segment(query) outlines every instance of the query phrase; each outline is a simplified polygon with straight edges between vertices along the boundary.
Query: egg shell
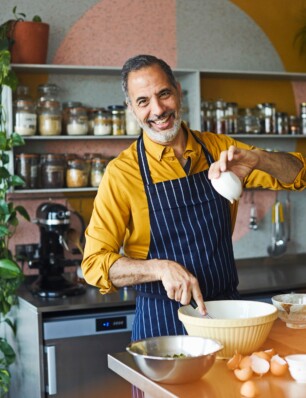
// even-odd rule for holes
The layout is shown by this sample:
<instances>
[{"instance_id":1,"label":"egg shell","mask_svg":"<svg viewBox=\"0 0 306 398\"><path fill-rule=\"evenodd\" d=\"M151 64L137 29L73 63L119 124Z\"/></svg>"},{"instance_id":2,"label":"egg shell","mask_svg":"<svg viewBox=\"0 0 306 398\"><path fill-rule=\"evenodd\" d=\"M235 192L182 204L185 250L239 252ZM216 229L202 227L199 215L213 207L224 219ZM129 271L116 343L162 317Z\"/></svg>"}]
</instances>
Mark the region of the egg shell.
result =
<instances>
[{"instance_id":1,"label":"egg shell","mask_svg":"<svg viewBox=\"0 0 306 398\"><path fill-rule=\"evenodd\" d=\"M234 373L237 379L241 381L246 381L251 379L253 375L253 371L251 367L244 367L246 368L238 369L234 369Z\"/></svg>"},{"instance_id":2,"label":"egg shell","mask_svg":"<svg viewBox=\"0 0 306 398\"><path fill-rule=\"evenodd\" d=\"M240 368L251 367L251 356L247 355L243 357L240 362L239 365Z\"/></svg>"},{"instance_id":3,"label":"egg shell","mask_svg":"<svg viewBox=\"0 0 306 398\"><path fill-rule=\"evenodd\" d=\"M252 369L256 374L261 375L265 374L269 371L270 367L270 362L256 355L252 354L251 357L251 367Z\"/></svg>"},{"instance_id":4,"label":"egg shell","mask_svg":"<svg viewBox=\"0 0 306 398\"><path fill-rule=\"evenodd\" d=\"M215 190L221 195L227 199L232 203L240 198L242 191L242 184L238 176L234 173L230 171L226 171L221 173L219 177L211 179L211 182Z\"/></svg>"},{"instance_id":5,"label":"egg shell","mask_svg":"<svg viewBox=\"0 0 306 398\"><path fill-rule=\"evenodd\" d=\"M283 358L278 355L274 355L271 359L270 364L270 370L273 375L278 376L283 376L287 371L288 367L288 363Z\"/></svg>"},{"instance_id":6,"label":"egg shell","mask_svg":"<svg viewBox=\"0 0 306 398\"><path fill-rule=\"evenodd\" d=\"M236 353L227 361L227 365L228 369L233 370L239 367L239 364L242 358L242 355L238 353Z\"/></svg>"},{"instance_id":7,"label":"egg shell","mask_svg":"<svg viewBox=\"0 0 306 398\"><path fill-rule=\"evenodd\" d=\"M240 391L240 393L243 397L252 398L256 397L259 393L258 389L254 381L250 380L248 380L242 384Z\"/></svg>"}]
</instances>

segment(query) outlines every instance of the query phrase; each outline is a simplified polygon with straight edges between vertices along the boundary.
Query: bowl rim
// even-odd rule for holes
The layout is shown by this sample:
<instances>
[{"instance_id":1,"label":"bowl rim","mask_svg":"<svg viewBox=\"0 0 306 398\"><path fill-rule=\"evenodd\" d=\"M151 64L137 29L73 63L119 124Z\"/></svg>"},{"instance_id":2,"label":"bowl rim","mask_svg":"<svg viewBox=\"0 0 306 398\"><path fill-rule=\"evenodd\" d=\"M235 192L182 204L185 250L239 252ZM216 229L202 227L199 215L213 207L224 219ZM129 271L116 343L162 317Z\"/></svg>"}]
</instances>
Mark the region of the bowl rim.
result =
<instances>
[{"instance_id":1,"label":"bowl rim","mask_svg":"<svg viewBox=\"0 0 306 398\"><path fill-rule=\"evenodd\" d=\"M246 318L232 318L228 319L208 318L195 317L184 313L184 309L191 305L181 306L178 310L178 316L180 320L184 323L184 321L188 320L188 324L193 325L205 324L205 327L219 327L221 328L225 326L230 327L240 327L253 326L260 325L265 323L274 322L278 317L278 309L272 304L264 302L249 300L211 300L207 302L216 302L220 303L225 302L230 302L234 304L236 302L242 303L243 302L268 306L271 310L269 314L263 315L254 316Z\"/></svg>"},{"instance_id":2,"label":"bowl rim","mask_svg":"<svg viewBox=\"0 0 306 398\"><path fill-rule=\"evenodd\" d=\"M305 304L301 303L293 303L288 301L284 301L280 298L282 297L287 296L304 297L306 297L306 293L297 293L291 292L293 293L289 293L279 294L271 297L272 302L272 304L274 300L275 302L276 303L281 304L298 305L302 305L300 306L306 305L306 302Z\"/></svg>"},{"instance_id":3,"label":"bowl rim","mask_svg":"<svg viewBox=\"0 0 306 398\"><path fill-rule=\"evenodd\" d=\"M167 360L171 361L176 360L188 360L197 359L206 356L216 355L220 351L224 349L224 345L217 339L202 336L180 335L167 335L165 336L156 336L135 340L129 343L126 347L126 351L130 354L135 357L146 359L163 360ZM194 340L202 340L211 341L217 344L215 349L209 353L205 354L200 354L195 356L173 357L169 357L154 355L137 353L132 350L132 346L135 344L140 343L144 341L152 341L159 338L164 338L168 339L179 338L186 338Z\"/></svg>"}]
</instances>

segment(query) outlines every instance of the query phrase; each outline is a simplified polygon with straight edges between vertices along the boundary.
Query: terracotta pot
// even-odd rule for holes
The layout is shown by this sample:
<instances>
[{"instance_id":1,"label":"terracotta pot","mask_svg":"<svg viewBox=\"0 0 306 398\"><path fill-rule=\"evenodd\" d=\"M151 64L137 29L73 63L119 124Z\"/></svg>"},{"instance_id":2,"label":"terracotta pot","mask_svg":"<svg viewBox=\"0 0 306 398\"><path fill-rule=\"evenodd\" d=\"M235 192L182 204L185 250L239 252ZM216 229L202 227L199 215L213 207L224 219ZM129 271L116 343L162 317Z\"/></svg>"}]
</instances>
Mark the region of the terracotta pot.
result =
<instances>
[{"instance_id":1,"label":"terracotta pot","mask_svg":"<svg viewBox=\"0 0 306 398\"><path fill-rule=\"evenodd\" d=\"M12 31L12 37L14 41L11 50L11 59L12 63L38 64L42 64L46 63L48 50L49 28L49 24L40 22L24 21L19 21L14 23Z\"/></svg>"}]
</instances>

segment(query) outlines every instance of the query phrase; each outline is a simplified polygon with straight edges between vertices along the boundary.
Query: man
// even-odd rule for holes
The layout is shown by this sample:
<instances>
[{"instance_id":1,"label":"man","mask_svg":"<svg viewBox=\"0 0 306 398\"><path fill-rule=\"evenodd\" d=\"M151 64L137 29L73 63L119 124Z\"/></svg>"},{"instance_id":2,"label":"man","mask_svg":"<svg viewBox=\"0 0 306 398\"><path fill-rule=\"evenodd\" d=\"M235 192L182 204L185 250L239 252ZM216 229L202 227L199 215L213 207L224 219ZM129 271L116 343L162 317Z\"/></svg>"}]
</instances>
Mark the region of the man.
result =
<instances>
[{"instance_id":1,"label":"man","mask_svg":"<svg viewBox=\"0 0 306 398\"><path fill-rule=\"evenodd\" d=\"M127 104L143 130L143 135L108 165L96 197L92 217L86 232L86 242L84 259L82 265L84 276L88 283L98 286L103 294L110 292L117 288L133 285L137 292L135 320L132 335L132 340L159 335L186 334L183 326L178 319L177 311L180 305L187 305L193 297L201 312L205 314L205 299L233 299L239 297L237 290L238 280L234 260L231 236L234 226L238 203L231 204L214 190L210 180L218 177L224 170L231 170L243 181L244 187L301 190L305 188L305 163L301 154L270 153L234 140L228 136L190 131L181 120L181 88L166 62L149 55L140 55L127 60L122 70L122 85Z\"/></svg>"}]
</instances>

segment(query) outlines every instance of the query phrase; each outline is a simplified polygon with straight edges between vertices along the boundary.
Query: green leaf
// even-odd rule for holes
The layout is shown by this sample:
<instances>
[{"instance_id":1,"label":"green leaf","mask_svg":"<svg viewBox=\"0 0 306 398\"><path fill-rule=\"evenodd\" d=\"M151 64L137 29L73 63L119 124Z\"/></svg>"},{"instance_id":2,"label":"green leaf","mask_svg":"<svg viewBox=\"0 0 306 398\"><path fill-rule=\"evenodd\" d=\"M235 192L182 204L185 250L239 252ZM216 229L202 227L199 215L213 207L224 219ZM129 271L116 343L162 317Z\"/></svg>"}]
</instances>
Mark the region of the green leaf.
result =
<instances>
[{"instance_id":1,"label":"green leaf","mask_svg":"<svg viewBox=\"0 0 306 398\"><path fill-rule=\"evenodd\" d=\"M9 230L6 226L2 225L0 225L0 239L5 237L9 235Z\"/></svg>"},{"instance_id":2,"label":"green leaf","mask_svg":"<svg viewBox=\"0 0 306 398\"><path fill-rule=\"evenodd\" d=\"M0 350L3 354L5 358L6 364L8 366L13 363L16 357L15 353L13 349L10 344L6 341L6 339L0 337Z\"/></svg>"},{"instance_id":3,"label":"green leaf","mask_svg":"<svg viewBox=\"0 0 306 398\"><path fill-rule=\"evenodd\" d=\"M34 22L42 22L42 20L40 16L36 15L35 15L32 20Z\"/></svg>"},{"instance_id":4,"label":"green leaf","mask_svg":"<svg viewBox=\"0 0 306 398\"><path fill-rule=\"evenodd\" d=\"M17 133L13 132L15 133L12 133L11 138L12 142L12 146L20 146L25 144L25 142L22 136L21 136Z\"/></svg>"},{"instance_id":5,"label":"green leaf","mask_svg":"<svg viewBox=\"0 0 306 398\"><path fill-rule=\"evenodd\" d=\"M9 176L11 176L9 172L5 167L1 166L0 169L0 179L7 179L11 177Z\"/></svg>"},{"instance_id":6,"label":"green leaf","mask_svg":"<svg viewBox=\"0 0 306 398\"><path fill-rule=\"evenodd\" d=\"M16 262L12 260L6 258L2 258L1 260L0 258L0 278L9 279L20 277L22 274L23 276L22 271Z\"/></svg>"},{"instance_id":7,"label":"green leaf","mask_svg":"<svg viewBox=\"0 0 306 398\"><path fill-rule=\"evenodd\" d=\"M16 175L12 175L14 176L11 176L10 181L10 185L13 186L21 186L25 185L25 181L20 177Z\"/></svg>"},{"instance_id":8,"label":"green leaf","mask_svg":"<svg viewBox=\"0 0 306 398\"><path fill-rule=\"evenodd\" d=\"M22 216L22 217L28 221L31 221L29 214L26 209L22 206L16 206L15 208L16 212Z\"/></svg>"},{"instance_id":9,"label":"green leaf","mask_svg":"<svg viewBox=\"0 0 306 398\"><path fill-rule=\"evenodd\" d=\"M0 150L5 150L7 143L6 133L2 131L0 133Z\"/></svg>"}]
</instances>

